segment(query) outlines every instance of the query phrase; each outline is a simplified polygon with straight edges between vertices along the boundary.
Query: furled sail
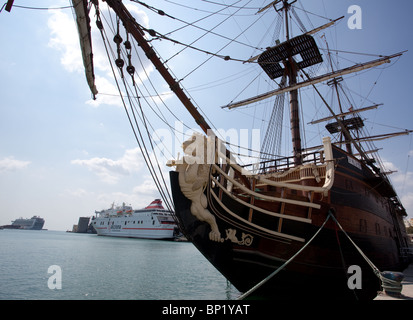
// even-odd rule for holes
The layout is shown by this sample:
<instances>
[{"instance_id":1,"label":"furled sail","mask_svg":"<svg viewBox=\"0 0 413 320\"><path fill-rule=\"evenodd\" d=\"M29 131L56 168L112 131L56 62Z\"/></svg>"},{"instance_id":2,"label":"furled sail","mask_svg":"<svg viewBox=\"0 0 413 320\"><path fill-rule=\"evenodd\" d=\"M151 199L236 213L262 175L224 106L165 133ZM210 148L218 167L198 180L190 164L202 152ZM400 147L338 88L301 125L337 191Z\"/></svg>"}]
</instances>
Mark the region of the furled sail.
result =
<instances>
[{"instance_id":1,"label":"furled sail","mask_svg":"<svg viewBox=\"0 0 413 320\"><path fill-rule=\"evenodd\" d=\"M93 62L92 44L91 37L90 19L88 15L87 2L86 0L71 0L76 14L76 22L78 30L83 62L85 69L85 73L87 80L89 86L94 98L98 92L95 84L95 80Z\"/></svg>"}]
</instances>

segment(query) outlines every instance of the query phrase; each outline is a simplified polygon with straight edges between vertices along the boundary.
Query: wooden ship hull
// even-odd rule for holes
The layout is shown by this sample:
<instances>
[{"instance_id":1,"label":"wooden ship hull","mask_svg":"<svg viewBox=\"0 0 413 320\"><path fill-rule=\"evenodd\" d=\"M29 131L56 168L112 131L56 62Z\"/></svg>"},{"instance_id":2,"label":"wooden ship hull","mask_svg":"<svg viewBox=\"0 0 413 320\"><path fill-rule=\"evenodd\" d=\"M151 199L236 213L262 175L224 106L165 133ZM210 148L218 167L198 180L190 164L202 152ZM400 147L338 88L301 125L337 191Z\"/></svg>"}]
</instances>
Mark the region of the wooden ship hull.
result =
<instances>
[{"instance_id":1,"label":"wooden ship hull","mask_svg":"<svg viewBox=\"0 0 413 320\"><path fill-rule=\"evenodd\" d=\"M395 193L386 180L377 178L366 166L339 148L332 147L334 170L334 180L328 192L318 193L309 191L312 185L319 188L326 182L325 177L316 181L312 170L301 173L301 177L293 179L292 174L284 174L280 185L294 179L294 184L308 187L304 191L260 183L255 178L239 177L235 174L231 193L228 187L229 174L212 167L210 179L204 193L208 203L206 208L214 217L222 238L212 241L210 235L211 229L208 223L197 218L191 211L192 202L183 194L179 177L180 172L170 172L171 183L176 215L184 234L215 267L241 292L245 292L264 279L288 260L316 233L331 211L349 236L380 271L388 270L403 271L410 261L402 254L401 249L408 246L407 236L402 230L402 220L403 212L394 200ZM333 220L329 220L314 240L287 266L253 293L260 298L273 298L340 299L373 299L381 289L381 282L365 259L339 228ZM348 284L350 275L349 266L358 265L362 270L361 288L351 289ZM274 197L268 200L259 197L255 194L249 194L240 186L253 188L263 196ZM320 176L326 173L326 165L322 164L311 168L318 168ZM303 205L316 204L319 208ZM278 217L270 213L279 213ZM278 202L273 198L281 198Z\"/></svg>"}]
</instances>

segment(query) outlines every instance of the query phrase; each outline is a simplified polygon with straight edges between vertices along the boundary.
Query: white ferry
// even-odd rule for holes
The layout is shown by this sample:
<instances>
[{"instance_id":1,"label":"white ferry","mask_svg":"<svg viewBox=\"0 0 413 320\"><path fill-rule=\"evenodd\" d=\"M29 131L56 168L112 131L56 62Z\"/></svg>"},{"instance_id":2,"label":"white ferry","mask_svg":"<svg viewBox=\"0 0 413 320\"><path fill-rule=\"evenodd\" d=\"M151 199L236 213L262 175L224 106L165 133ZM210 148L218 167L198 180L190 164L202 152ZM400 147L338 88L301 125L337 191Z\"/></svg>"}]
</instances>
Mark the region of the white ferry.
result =
<instances>
[{"instance_id":1,"label":"white ferry","mask_svg":"<svg viewBox=\"0 0 413 320\"><path fill-rule=\"evenodd\" d=\"M96 215L93 219L92 224L98 235L106 236L153 239L161 239L166 240L173 239L179 234L179 230L173 217L172 212L163 208L161 199L155 199L152 203L143 209L139 210L133 210L131 206L123 204L116 207L113 203L110 209L99 211L95 211Z\"/></svg>"}]
</instances>

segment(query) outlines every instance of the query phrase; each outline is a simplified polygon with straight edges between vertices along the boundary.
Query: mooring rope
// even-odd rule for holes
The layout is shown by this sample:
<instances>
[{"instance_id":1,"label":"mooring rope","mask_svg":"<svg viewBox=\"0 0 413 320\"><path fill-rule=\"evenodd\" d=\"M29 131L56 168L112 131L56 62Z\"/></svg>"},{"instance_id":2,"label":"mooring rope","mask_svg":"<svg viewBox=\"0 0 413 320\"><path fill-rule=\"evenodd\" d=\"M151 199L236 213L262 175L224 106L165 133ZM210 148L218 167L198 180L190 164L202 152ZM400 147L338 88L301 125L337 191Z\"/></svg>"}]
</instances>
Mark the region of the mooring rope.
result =
<instances>
[{"instance_id":1,"label":"mooring rope","mask_svg":"<svg viewBox=\"0 0 413 320\"><path fill-rule=\"evenodd\" d=\"M244 299L252 293L263 285L272 278L283 269L301 253L316 237L319 233L324 227L327 222L332 215L331 209L330 211L329 209L329 213L325 221L313 236L301 249L282 265L276 270L256 285L246 292L237 298L237 300L241 300Z\"/></svg>"},{"instance_id":2,"label":"mooring rope","mask_svg":"<svg viewBox=\"0 0 413 320\"><path fill-rule=\"evenodd\" d=\"M370 266L373 270L374 274L380 279L382 288L387 291L390 292L401 292L402 286L400 282L400 281L393 280L385 277L383 274L363 252L350 237L342 227L335 217L331 215L332 218L336 224L346 236L353 245Z\"/></svg>"},{"instance_id":3,"label":"mooring rope","mask_svg":"<svg viewBox=\"0 0 413 320\"><path fill-rule=\"evenodd\" d=\"M249 290L237 298L238 301L244 299L263 285L267 282L282 270L302 252L316 237L319 233L324 227L327 222L331 217L336 224L346 236L354 246L357 250L370 266L373 270L374 274L379 278L381 282L381 286L387 291L392 292L400 292L402 286L400 282L384 277L380 271L373 263L363 252L350 237L342 227L333 214L334 210L330 209L325 221L317 231L307 243L303 247L281 266L260 282Z\"/></svg>"}]
</instances>

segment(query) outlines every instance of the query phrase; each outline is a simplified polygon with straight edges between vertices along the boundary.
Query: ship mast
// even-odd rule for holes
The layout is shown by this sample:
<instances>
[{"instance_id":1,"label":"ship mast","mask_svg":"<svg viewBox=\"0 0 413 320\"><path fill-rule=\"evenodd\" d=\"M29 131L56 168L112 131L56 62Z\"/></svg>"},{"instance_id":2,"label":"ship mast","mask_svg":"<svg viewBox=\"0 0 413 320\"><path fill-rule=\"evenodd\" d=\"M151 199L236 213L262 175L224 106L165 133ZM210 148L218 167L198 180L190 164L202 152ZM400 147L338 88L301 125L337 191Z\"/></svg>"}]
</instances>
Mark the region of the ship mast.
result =
<instances>
[{"instance_id":1,"label":"ship mast","mask_svg":"<svg viewBox=\"0 0 413 320\"><path fill-rule=\"evenodd\" d=\"M301 155L302 151L301 143L300 122L299 114L298 93L298 89L289 91L290 107L290 126L292 142L293 149L294 163L297 166L302 164L302 159ZM289 48L288 56L286 61L284 62L286 74L289 80L289 85L294 86L297 82L297 66L293 57L292 48ZM290 37L288 11L292 3L297 2L295 0L291 3L288 2L288 0L283 0L283 5L282 10L284 10L285 17L286 35L286 40L289 41ZM274 2L274 7L276 4Z\"/></svg>"},{"instance_id":2,"label":"ship mast","mask_svg":"<svg viewBox=\"0 0 413 320\"><path fill-rule=\"evenodd\" d=\"M314 85L332 78L335 85L338 77L388 63L392 58L400 56L403 52L388 56L381 57L376 60L356 65L315 77L311 77L303 70L324 61L312 34L332 25L343 17L333 20L322 26L298 36L291 37L288 12L297 0L275 0L259 11L260 13L272 7L278 12L283 11L285 18L286 41L282 43L277 42L275 46L268 48L259 55L248 60L249 61L257 60L259 65L272 80L282 77L288 80L288 85L238 102L231 103L223 107L230 109L249 104L280 94L289 92L290 114L290 126L294 161L295 167L303 163L302 153L298 96L298 88L312 85L338 124L328 129L334 132L340 131L345 136L348 152L352 153L350 142L364 159L378 172L378 169L373 166L361 148L351 136L347 129L348 125L357 127L358 123L348 123L340 117L335 114ZM144 36L146 32L151 32L140 25L129 12L121 0L105 0L108 6L112 8L123 24L127 32L134 38L163 78L203 131L208 135L215 135L210 126L180 86L178 81L173 77ZM297 79L299 70L309 79L299 82ZM96 5L98 0L91 1ZM294 60L296 56L300 56L298 60ZM77 0L85 2L88 0Z\"/></svg>"},{"instance_id":3,"label":"ship mast","mask_svg":"<svg viewBox=\"0 0 413 320\"><path fill-rule=\"evenodd\" d=\"M343 17L333 20L322 26L298 36L291 37L290 30L288 12L297 0L275 0L257 12L261 13L273 6L277 12L283 11L285 18L286 41L268 48L258 56L252 57L247 61L251 62L256 60L272 81L283 76L288 78L288 86L281 86L277 89L236 102L232 102L221 108L231 109L251 104L280 94L289 93L290 105L290 126L293 150L294 164L297 166L303 163L302 154L303 150L301 144L298 93L298 89L308 86L312 86L330 112L336 123L330 124L326 128L331 133L340 133L344 138L348 153L352 154L352 144L360 155L372 168L376 173L380 171L366 155L359 144L352 137L349 130L362 128L363 123L361 118L347 119L336 115L314 84L333 79L327 83L334 83L337 92L339 78L343 76L388 63L394 58L402 55L402 52L387 56L382 56L378 59L348 67L317 76L311 77L305 72L306 68L323 62L322 56L312 34L332 25ZM297 83L297 75L298 69L307 79ZM296 61L295 56L300 58Z\"/></svg>"}]
</instances>

